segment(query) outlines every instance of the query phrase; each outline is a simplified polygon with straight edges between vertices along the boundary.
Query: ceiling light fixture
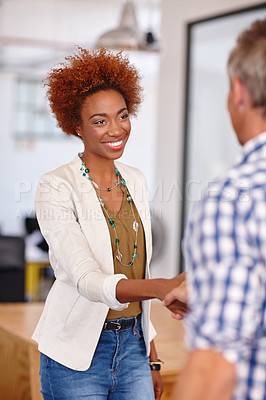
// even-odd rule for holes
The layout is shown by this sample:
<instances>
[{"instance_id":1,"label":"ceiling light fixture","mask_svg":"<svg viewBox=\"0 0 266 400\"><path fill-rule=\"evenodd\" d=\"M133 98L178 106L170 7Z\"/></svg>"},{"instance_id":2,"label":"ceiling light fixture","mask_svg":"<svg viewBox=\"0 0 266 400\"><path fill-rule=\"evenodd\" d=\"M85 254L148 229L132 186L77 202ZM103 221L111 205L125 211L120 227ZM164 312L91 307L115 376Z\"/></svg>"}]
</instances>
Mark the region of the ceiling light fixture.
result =
<instances>
[{"instance_id":1,"label":"ceiling light fixture","mask_svg":"<svg viewBox=\"0 0 266 400\"><path fill-rule=\"evenodd\" d=\"M132 50L139 51L137 50L152 51L158 51L159 47L156 39L152 31L144 32L139 29L137 21L135 8L134 4L132 0L127 0L124 5L122 11L119 26L116 28L108 31L101 35L96 43L96 47L100 47L118 50L122 49L125 50Z\"/></svg>"}]
</instances>

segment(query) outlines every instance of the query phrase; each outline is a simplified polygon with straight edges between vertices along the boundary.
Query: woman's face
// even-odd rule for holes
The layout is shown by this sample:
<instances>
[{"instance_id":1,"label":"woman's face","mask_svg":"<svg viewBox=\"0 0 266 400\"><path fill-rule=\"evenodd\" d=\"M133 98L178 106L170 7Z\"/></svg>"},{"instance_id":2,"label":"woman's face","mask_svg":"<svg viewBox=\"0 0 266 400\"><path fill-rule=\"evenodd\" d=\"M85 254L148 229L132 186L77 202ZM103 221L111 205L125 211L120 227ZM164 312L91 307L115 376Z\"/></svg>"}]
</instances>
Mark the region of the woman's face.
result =
<instances>
[{"instance_id":1,"label":"woman's face","mask_svg":"<svg viewBox=\"0 0 266 400\"><path fill-rule=\"evenodd\" d=\"M81 124L77 127L77 131L83 139L85 149L84 154L87 157L95 160L104 158L105 159L115 160L122 156L123 152L131 131L131 125L127 108L124 98L120 93L114 90L103 90L88 96L84 102L81 111Z\"/></svg>"}]
</instances>

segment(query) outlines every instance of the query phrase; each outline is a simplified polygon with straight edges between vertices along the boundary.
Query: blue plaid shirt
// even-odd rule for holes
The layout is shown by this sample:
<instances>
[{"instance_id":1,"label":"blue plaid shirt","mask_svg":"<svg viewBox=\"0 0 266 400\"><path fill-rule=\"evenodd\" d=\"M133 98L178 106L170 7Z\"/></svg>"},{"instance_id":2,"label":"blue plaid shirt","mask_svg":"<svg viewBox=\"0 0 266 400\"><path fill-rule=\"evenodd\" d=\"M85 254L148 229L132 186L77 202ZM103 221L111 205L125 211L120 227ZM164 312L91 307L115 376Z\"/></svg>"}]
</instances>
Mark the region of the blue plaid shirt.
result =
<instances>
[{"instance_id":1,"label":"blue plaid shirt","mask_svg":"<svg viewBox=\"0 0 266 400\"><path fill-rule=\"evenodd\" d=\"M202 201L194 208L189 221L183 245L188 275L190 312L185 319L186 323L188 346L190 350L211 348L222 353L224 357L236 366L238 380L233 400L266 400L266 394L266 132L245 143L240 157L235 164L219 181L215 182L208 188Z\"/></svg>"}]
</instances>

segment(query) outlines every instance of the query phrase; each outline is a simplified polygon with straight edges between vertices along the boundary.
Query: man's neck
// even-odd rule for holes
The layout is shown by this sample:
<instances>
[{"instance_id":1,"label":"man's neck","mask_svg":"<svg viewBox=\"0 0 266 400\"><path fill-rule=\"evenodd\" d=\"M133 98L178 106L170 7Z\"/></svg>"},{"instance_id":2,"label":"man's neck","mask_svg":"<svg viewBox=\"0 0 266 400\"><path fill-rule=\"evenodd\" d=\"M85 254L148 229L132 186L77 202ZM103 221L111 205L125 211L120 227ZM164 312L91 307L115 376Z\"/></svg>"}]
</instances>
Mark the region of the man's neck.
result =
<instances>
[{"instance_id":1,"label":"man's neck","mask_svg":"<svg viewBox=\"0 0 266 400\"><path fill-rule=\"evenodd\" d=\"M255 108L253 107L246 113L242 123L241 128L237 134L240 144L243 145L250 140L254 138L260 134L266 131L266 119L262 114L262 112L260 108Z\"/></svg>"}]
</instances>

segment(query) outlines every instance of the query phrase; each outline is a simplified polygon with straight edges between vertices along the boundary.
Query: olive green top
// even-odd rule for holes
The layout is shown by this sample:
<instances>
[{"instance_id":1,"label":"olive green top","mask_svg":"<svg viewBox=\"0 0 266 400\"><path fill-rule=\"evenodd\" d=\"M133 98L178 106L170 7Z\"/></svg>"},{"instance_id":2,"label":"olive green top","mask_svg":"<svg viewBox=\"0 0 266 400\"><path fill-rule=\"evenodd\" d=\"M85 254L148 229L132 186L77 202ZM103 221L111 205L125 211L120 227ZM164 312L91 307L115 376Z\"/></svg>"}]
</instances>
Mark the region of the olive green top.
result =
<instances>
[{"instance_id":1,"label":"olive green top","mask_svg":"<svg viewBox=\"0 0 266 400\"><path fill-rule=\"evenodd\" d=\"M116 214L105 205L104 205L110 217L114 222L119 242L119 249L123 256L121 261L125 264L129 264L132 260L132 255L134 252L134 247L136 235L135 231L133 229L134 216L132 214L132 210L127 198L127 190L121 185L123 193L123 199L120 211ZM114 228L110 225L106 213L103 211L109 230L111 241L114 263L114 274L122 274L126 275L128 279L144 279L145 275L146 256L144 231L141 220L133 200L132 201L132 205L136 220L139 225L137 239L137 247L136 252L138 257L134 259L132 266L126 267L120 264L116 257L117 253L117 249L116 238ZM109 309L107 319L116 319L124 317L129 318L138 315L142 310L140 302L131 302L127 308L121 311L117 311Z\"/></svg>"}]
</instances>

